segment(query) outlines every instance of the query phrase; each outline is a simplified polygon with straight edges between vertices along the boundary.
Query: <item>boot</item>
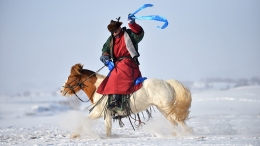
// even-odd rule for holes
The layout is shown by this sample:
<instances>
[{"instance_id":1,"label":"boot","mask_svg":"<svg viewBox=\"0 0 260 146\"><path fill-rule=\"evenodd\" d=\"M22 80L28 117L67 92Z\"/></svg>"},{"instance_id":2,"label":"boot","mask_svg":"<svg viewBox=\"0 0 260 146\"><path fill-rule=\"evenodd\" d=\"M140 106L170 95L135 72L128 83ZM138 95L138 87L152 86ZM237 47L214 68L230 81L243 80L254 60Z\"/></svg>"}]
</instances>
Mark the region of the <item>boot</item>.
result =
<instances>
[{"instance_id":1,"label":"boot","mask_svg":"<svg viewBox=\"0 0 260 146\"><path fill-rule=\"evenodd\" d=\"M114 95L109 95L113 98L112 99L108 106L108 109L120 108L121 106L121 95L117 94L112 94Z\"/></svg>"}]
</instances>

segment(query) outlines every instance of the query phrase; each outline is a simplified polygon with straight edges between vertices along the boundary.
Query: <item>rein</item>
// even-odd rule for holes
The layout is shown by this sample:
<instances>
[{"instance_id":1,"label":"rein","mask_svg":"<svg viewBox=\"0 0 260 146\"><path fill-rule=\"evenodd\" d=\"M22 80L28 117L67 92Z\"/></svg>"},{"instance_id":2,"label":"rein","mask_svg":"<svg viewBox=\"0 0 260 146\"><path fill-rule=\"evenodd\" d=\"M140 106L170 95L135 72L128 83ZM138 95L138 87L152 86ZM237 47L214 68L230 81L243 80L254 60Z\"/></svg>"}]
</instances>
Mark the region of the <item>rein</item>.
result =
<instances>
[{"instance_id":1,"label":"rein","mask_svg":"<svg viewBox=\"0 0 260 146\"><path fill-rule=\"evenodd\" d=\"M97 73L105 67L105 65L98 70L85 79L82 83L84 86L84 82L91 78L91 77Z\"/></svg>"},{"instance_id":2,"label":"rein","mask_svg":"<svg viewBox=\"0 0 260 146\"><path fill-rule=\"evenodd\" d=\"M73 86L68 86L70 85L66 86L62 86L65 88L69 88L78 99L82 102L88 102L90 99L86 101L84 101L78 96L74 90L74 88L78 86L82 89L82 85L87 86L83 83L88 80L94 75L104 68L105 66L105 65L99 69L88 77L82 82L79 81L81 80L79 80L77 84ZM71 83L77 80L75 79L71 82L69 83ZM83 76L81 74L80 78ZM66 94L68 91L65 93Z\"/></svg>"}]
</instances>

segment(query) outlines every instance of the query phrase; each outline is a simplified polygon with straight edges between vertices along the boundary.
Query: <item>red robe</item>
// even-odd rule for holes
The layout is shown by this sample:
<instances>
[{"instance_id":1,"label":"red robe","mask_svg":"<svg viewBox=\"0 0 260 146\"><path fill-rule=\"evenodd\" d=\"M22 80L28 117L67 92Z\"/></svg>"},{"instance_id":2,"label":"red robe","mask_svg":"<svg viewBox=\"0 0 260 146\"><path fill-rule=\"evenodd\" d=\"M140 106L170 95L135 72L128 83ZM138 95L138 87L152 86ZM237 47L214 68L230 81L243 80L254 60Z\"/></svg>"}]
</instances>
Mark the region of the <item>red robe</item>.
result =
<instances>
[{"instance_id":1,"label":"red robe","mask_svg":"<svg viewBox=\"0 0 260 146\"><path fill-rule=\"evenodd\" d=\"M139 77L141 77L141 73L139 69L139 66L133 62L131 58L124 58L123 60L117 61L115 63L115 68L110 72L110 76L108 76L104 79L100 85L97 90L97 93L102 94L108 95L109 94L130 94L141 88L142 84L135 85L135 80ZM119 33L119 37L115 38L114 45L114 58L118 58L126 56L130 56L130 54L127 49L126 46L124 38L124 32ZM138 34L142 29L138 24L134 23L133 24L129 24L130 29L135 33Z\"/></svg>"}]
</instances>

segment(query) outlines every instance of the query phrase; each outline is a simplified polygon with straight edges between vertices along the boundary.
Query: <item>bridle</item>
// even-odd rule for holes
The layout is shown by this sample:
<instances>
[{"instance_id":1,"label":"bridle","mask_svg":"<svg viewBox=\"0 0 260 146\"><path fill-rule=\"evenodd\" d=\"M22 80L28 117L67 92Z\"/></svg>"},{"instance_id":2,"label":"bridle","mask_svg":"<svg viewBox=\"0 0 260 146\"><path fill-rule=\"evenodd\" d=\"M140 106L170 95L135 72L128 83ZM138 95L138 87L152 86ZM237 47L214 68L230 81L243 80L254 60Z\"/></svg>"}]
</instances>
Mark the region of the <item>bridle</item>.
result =
<instances>
[{"instance_id":1,"label":"bridle","mask_svg":"<svg viewBox=\"0 0 260 146\"><path fill-rule=\"evenodd\" d=\"M88 81L92 83L93 84L90 79L91 79L91 77L97 73L105 67L105 64L104 66L100 68L100 69L93 73L84 80L81 82L80 82L82 78L82 74L78 75L80 76L78 80L78 77L75 77L75 79L66 85L62 86L63 88L67 88L71 89L69 90L64 93L65 95L70 91L72 91L75 96L82 102L88 102L90 99L86 101L83 101L76 93L74 89L74 87L75 89L78 85L82 91L84 86L89 87L83 83L87 81ZM72 86L70 86L71 83L76 82L77 80L77 84ZM73 70L75 71L74 68ZM70 78L69 76L68 78Z\"/></svg>"}]
</instances>

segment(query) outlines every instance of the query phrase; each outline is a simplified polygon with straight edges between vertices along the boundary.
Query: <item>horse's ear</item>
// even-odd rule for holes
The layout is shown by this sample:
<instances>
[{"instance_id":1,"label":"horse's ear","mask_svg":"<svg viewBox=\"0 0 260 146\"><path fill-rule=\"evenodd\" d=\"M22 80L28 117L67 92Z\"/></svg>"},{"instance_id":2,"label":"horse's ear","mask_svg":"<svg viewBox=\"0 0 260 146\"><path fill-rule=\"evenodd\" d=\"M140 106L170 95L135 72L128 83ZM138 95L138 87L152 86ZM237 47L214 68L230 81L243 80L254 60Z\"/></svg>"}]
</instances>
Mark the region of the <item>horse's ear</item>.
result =
<instances>
[{"instance_id":1,"label":"horse's ear","mask_svg":"<svg viewBox=\"0 0 260 146\"><path fill-rule=\"evenodd\" d=\"M84 64L80 65L80 68L78 70L78 74L82 74L84 69L83 68Z\"/></svg>"},{"instance_id":2,"label":"horse's ear","mask_svg":"<svg viewBox=\"0 0 260 146\"><path fill-rule=\"evenodd\" d=\"M71 74L73 74L73 73L77 75L81 75L81 71L79 71L83 69L83 65L82 65L78 63L79 64L74 64L76 65L72 66L71 70Z\"/></svg>"},{"instance_id":3,"label":"horse's ear","mask_svg":"<svg viewBox=\"0 0 260 146\"><path fill-rule=\"evenodd\" d=\"M80 69L78 70L80 74L82 74L84 70L85 69Z\"/></svg>"}]
</instances>

